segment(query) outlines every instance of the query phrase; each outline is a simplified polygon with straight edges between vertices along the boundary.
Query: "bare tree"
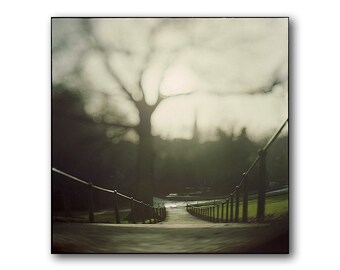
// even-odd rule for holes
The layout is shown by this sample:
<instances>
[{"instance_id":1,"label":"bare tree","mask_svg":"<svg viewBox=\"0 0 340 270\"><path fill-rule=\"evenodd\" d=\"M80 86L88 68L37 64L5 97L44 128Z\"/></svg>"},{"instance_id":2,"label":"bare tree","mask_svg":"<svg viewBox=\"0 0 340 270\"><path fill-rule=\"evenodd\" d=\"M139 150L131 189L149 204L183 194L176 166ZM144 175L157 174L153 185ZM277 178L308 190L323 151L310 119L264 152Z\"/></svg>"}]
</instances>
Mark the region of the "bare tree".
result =
<instances>
[{"instance_id":1,"label":"bare tree","mask_svg":"<svg viewBox=\"0 0 340 270\"><path fill-rule=\"evenodd\" d=\"M96 53L107 73L120 89L120 98L123 98L134 106L138 113L139 123L134 125L125 122L115 121L110 121L107 125L127 129L133 129L137 133L139 138L138 153L136 168L136 197L148 203L152 204L153 192L153 168L155 155L153 150L154 138L151 131L151 119L153 114L162 101L184 95L189 96L201 93L198 89L166 96L161 93L161 86L166 72L183 51L193 48L209 49L209 37L203 38L196 38L187 27L186 20L179 20L163 19L152 20L146 25L147 30L142 34L146 35L147 46L142 52L132 50L128 46L124 46L116 42L112 42L105 40L105 35L99 32L98 20L85 19L81 21L82 30L87 39L88 45L86 49L80 54L77 61L76 70L78 73L83 61L81 59L89 52ZM284 83L286 79L280 75L281 63L273 72L272 76L267 81L266 85L252 89L245 89L245 91L234 91L231 89L225 89L225 91L209 90L209 94L214 95L218 97L232 95L257 95L270 93L276 85ZM153 102L148 102L146 91L143 81L151 65L156 61L160 61L161 58L159 77L154 79L158 81L157 96ZM134 85L129 81L123 78L122 73L117 70L115 62L119 61L116 57L135 57L139 59L138 67L136 73L125 69L125 73L132 73L136 83ZM163 36L172 28L174 28L184 34L181 44L172 46L164 51L164 49L157 46L157 41Z\"/></svg>"}]
</instances>

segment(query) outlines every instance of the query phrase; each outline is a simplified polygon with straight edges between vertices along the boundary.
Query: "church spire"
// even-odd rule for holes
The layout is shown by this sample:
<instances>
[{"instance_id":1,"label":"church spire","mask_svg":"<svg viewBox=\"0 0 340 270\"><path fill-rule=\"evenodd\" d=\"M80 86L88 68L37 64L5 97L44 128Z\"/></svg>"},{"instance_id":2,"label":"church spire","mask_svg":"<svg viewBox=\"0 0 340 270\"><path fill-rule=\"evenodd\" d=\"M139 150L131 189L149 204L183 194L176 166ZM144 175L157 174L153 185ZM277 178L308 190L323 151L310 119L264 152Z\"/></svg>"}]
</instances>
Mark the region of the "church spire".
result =
<instances>
[{"instance_id":1,"label":"church spire","mask_svg":"<svg viewBox=\"0 0 340 270\"><path fill-rule=\"evenodd\" d=\"M199 132L197 124L198 115L197 110L196 108L194 111L194 119L193 134L192 141L195 143L199 143Z\"/></svg>"}]
</instances>

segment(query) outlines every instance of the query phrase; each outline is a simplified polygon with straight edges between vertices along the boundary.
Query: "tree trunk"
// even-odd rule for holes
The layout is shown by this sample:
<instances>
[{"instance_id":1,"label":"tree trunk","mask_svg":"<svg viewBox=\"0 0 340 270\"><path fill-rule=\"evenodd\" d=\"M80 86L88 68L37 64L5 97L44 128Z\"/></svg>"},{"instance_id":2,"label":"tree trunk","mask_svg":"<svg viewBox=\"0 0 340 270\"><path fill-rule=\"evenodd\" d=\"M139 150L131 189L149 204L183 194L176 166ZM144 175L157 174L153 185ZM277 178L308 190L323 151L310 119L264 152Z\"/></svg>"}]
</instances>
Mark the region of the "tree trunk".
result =
<instances>
[{"instance_id":1,"label":"tree trunk","mask_svg":"<svg viewBox=\"0 0 340 270\"><path fill-rule=\"evenodd\" d=\"M153 204L153 180L154 158L154 139L151 133L151 116L153 111L152 107L144 103L144 106L140 108L140 122L137 130L139 137L139 146L138 151L136 172L137 182L137 194L136 198L142 201L151 205Z\"/></svg>"}]
</instances>

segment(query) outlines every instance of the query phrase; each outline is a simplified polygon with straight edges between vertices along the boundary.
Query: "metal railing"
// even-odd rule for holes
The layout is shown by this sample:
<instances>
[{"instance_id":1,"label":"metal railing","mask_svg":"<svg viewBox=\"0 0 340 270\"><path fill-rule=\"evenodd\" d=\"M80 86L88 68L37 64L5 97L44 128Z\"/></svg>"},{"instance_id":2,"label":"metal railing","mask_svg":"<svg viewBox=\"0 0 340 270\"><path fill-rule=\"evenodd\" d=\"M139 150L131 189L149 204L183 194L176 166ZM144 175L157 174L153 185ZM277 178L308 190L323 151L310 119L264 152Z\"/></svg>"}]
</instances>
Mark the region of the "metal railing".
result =
<instances>
[{"instance_id":1,"label":"metal railing","mask_svg":"<svg viewBox=\"0 0 340 270\"><path fill-rule=\"evenodd\" d=\"M241 181L239 183L225 200L225 202L220 203L212 202L214 203L197 204L187 204L187 211L191 214L202 219L214 222L240 222L240 191L243 187L242 201L243 205L242 218L242 222L248 222L248 201L249 197L248 182L248 176L258 162L259 164L259 177L257 199L257 211L256 218L258 222L263 222L265 217L266 184L267 180L266 169L266 158L269 147L272 145L288 122L288 118L275 134L274 134L263 148L259 150L257 156L247 171L243 173ZM224 206L226 210L224 213Z\"/></svg>"},{"instance_id":2,"label":"metal railing","mask_svg":"<svg viewBox=\"0 0 340 270\"><path fill-rule=\"evenodd\" d=\"M146 223L147 221L150 223L155 223L163 221L166 217L166 209L164 205L155 207L144 202L131 197L117 191L108 189L95 185L91 182L87 182L67 173L55 168L52 168L52 171L61 175L65 176L66 178L87 186L88 188L88 203L88 220L91 224L95 222L94 199L94 190L96 190L112 194L114 199L114 203L115 221L117 224L121 223L121 218L119 208L118 197L119 197L129 201L131 211L130 214L130 219L132 223L137 223L140 218L142 223Z\"/></svg>"}]
</instances>

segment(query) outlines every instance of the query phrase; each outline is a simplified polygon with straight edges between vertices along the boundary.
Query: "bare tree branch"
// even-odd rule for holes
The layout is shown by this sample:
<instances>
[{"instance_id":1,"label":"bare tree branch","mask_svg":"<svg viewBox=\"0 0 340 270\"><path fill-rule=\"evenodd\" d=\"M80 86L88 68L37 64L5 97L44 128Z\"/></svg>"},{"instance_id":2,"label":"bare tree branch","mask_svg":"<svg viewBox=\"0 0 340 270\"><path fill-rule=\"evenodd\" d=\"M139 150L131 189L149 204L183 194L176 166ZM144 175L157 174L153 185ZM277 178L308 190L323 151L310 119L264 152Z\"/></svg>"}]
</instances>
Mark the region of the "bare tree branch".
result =
<instances>
[{"instance_id":1,"label":"bare tree branch","mask_svg":"<svg viewBox=\"0 0 340 270\"><path fill-rule=\"evenodd\" d=\"M125 86L122 80L121 79L114 70L109 61L109 57L110 53L109 50L102 45L96 36L93 32L93 30L89 20L84 21L84 29L92 38L94 42L94 48L98 50L102 55L103 60L106 68L111 77L118 83L121 89L127 96L129 100L136 104L136 100L135 100L130 92ZM128 51L124 50L123 51L124 54L130 54ZM123 50L117 49L115 47L115 51L121 51Z\"/></svg>"},{"instance_id":2,"label":"bare tree branch","mask_svg":"<svg viewBox=\"0 0 340 270\"><path fill-rule=\"evenodd\" d=\"M127 89L124 85L120 78L118 76L114 71L108 60L108 57L104 51L100 50L103 54L102 56L103 56L104 63L106 67L106 68L109 73L115 80L119 85L121 89L128 97L131 102L136 103L136 101L133 97L132 95Z\"/></svg>"},{"instance_id":3,"label":"bare tree branch","mask_svg":"<svg viewBox=\"0 0 340 270\"><path fill-rule=\"evenodd\" d=\"M209 91L213 94L220 96L240 95L251 95L266 94L270 93L274 90L275 86L284 84L286 82L287 78L280 78L279 74L284 64L284 62L282 62L273 72L272 78L273 78L270 83L266 86L253 89L246 91L229 91L225 92Z\"/></svg>"},{"instance_id":4,"label":"bare tree branch","mask_svg":"<svg viewBox=\"0 0 340 270\"><path fill-rule=\"evenodd\" d=\"M188 96L199 93L200 92L191 91L193 92L185 92L172 95L167 96L163 95L160 95L157 100L155 104L152 106L156 108L163 100L177 97L184 96Z\"/></svg>"},{"instance_id":5,"label":"bare tree branch","mask_svg":"<svg viewBox=\"0 0 340 270\"><path fill-rule=\"evenodd\" d=\"M146 53L144 61L143 66L140 71L138 77L139 78L138 82L138 86L141 93L143 100L145 98L142 83L143 80L146 72L149 67L152 60L156 52L155 43L155 39L157 35L161 30L167 23L167 20L162 20L162 21L153 26L149 34L148 41L150 45L150 47L147 53Z\"/></svg>"},{"instance_id":6,"label":"bare tree branch","mask_svg":"<svg viewBox=\"0 0 340 270\"><path fill-rule=\"evenodd\" d=\"M160 96L155 104L153 105L154 109L165 99L174 98L182 96L190 96L196 94L207 94L216 96L220 97L233 96L256 95L266 94L271 93L276 85L280 85L284 83L286 81L282 80L275 79L269 86L256 89L247 91L230 91L226 92L209 90L210 91L197 91L185 92L172 95L168 96L160 95Z\"/></svg>"},{"instance_id":7,"label":"bare tree branch","mask_svg":"<svg viewBox=\"0 0 340 270\"><path fill-rule=\"evenodd\" d=\"M255 95L268 94L272 92L273 92L275 86L280 85L284 83L284 81L275 80L268 86L246 91L229 91L225 92L217 91L210 91L206 93L212 94L218 96L233 96L237 95L241 96L248 95Z\"/></svg>"}]
</instances>

